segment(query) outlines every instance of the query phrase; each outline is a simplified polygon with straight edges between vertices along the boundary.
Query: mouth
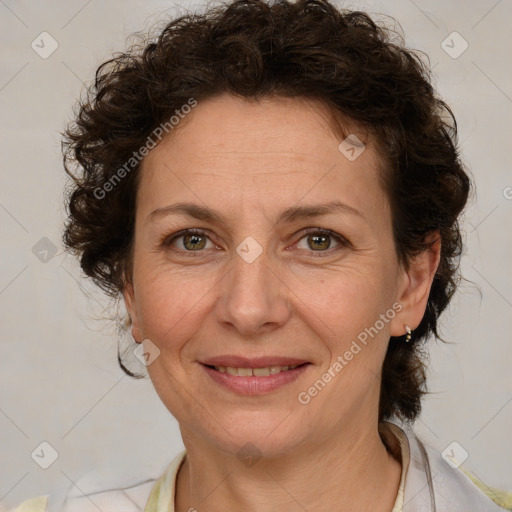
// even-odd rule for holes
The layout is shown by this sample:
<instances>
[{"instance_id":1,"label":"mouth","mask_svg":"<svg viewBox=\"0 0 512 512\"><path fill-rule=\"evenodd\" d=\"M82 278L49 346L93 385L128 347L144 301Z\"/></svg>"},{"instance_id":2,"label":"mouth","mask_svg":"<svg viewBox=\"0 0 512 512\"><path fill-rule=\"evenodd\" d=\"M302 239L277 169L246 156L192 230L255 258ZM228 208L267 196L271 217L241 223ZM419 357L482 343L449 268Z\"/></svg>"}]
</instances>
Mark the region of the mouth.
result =
<instances>
[{"instance_id":1,"label":"mouth","mask_svg":"<svg viewBox=\"0 0 512 512\"><path fill-rule=\"evenodd\" d=\"M210 377L210 382L217 384L223 389L238 395L263 395L289 386L303 375L312 364L308 361L289 365L253 366L228 366L200 363L209 379Z\"/></svg>"},{"instance_id":2,"label":"mouth","mask_svg":"<svg viewBox=\"0 0 512 512\"><path fill-rule=\"evenodd\" d=\"M218 372L240 377L265 377L278 374L283 372L287 372L306 365L311 364L305 361L304 363L292 365L276 365L258 368L244 367L237 367L217 365L213 365L203 364L207 367Z\"/></svg>"}]
</instances>

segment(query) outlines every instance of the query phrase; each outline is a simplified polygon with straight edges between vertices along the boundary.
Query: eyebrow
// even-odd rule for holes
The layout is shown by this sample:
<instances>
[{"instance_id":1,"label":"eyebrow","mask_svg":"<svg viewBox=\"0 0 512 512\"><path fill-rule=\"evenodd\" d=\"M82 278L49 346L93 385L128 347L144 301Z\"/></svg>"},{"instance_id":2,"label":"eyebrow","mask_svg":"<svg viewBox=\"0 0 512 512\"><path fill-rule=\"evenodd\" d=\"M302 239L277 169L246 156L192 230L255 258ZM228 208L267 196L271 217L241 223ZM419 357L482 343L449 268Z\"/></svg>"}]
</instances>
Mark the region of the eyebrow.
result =
<instances>
[{"instance_id":1,"label":"eyebrow","mask_svg":"<svg viewBox=\"0 0 512 512\"><path fill-rule=\"evenodd\" d=\"M286 209L280 213L275 221L275 225L290 223L298 220L318 217L339 212L353 215L365 220L367 219L362 212L350 206L339 201L334 201L329 203L314 205L294 206ZM148 216L147 221L174 214L183 215L200 220L216 223L226 227L227 223L221 214L207 207L187 202L183 202L158 208L151 212Z\"/></svg>"}]
</instances>

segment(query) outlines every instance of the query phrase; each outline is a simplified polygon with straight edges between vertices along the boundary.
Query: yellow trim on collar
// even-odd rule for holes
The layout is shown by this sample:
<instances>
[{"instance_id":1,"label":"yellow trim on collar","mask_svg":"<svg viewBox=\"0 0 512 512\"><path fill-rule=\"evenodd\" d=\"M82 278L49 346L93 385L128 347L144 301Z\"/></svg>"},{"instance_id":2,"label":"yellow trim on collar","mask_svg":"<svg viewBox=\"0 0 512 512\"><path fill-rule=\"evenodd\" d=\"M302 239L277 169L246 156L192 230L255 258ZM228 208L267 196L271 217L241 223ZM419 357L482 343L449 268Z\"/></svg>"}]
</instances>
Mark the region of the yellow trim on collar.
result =
<instances>
[{"instance_id":1,"label":"yellow trim on collar","mask_svg":"<svg viewBox=\"0 0 512 512\"><path fill-rule=\"evenodd\" d=\"M44 512L46 508L48 499L47 496L38 496L40 497L35 497L25 501L18 506L13 512Z\"/></svg>"},{"instance_id":2,"label":"yellow trim on collar","mask_svg":"<svg viewBox=\"0 0 512 512\"><path fill-rule=\"evenodd\" d=\"M512 511L512 492L506 491L489 486L477 478L461 466L459 467L472 481L475 485L495 503L499 506L508 511Z\"/></svg>"}]
</instances>

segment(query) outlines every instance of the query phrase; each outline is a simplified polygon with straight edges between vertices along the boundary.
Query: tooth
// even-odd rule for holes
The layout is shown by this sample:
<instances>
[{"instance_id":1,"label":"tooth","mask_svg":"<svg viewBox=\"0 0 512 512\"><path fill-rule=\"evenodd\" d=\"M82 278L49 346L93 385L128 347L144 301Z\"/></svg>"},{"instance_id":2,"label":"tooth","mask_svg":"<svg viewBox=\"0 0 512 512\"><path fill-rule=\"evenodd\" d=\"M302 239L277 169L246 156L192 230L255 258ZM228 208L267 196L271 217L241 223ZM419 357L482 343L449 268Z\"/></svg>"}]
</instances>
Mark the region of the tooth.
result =
<instances>
[{"instance_id":1,"label":"tooth","mask_svg":"<svg viewBox=\"0 0 512 512\"><path fill-rule=\"evenodd\" d=\"M267 366L267 368L257 368L253 369L253 374L256 376L266 376L270 375L270 370Z\"/></svg>"},{"instance_id":2,"label":"tooth","mask_svg":"<svg viewBox=\"0 0 512 512\"><path fill-rule=\"evenodd\" d=\"M298 367L299 365L287 365L283 366L274 366L262 368L239 368L235 367L215 366L215 369L223 373L227 373L231 375L238 376L264 376L273 375L279 373L283 371L291 370Z\"/></svg>"}]
</instances>

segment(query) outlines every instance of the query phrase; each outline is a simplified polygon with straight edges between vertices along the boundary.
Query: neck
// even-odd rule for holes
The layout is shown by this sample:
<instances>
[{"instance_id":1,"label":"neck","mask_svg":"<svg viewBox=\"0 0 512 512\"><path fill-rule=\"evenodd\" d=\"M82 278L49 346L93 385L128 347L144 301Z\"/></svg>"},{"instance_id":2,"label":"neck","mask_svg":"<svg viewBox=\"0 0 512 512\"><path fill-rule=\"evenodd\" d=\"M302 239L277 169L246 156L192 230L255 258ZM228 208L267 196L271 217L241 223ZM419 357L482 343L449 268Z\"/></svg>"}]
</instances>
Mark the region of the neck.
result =
<instances>
[{"instance_id":1,"label":"neck","mask_svg":"<svg viewBox=\"0 0 512 512\"><path fill-rule=\"evenodd\" d=\"M252 512L269 512L278 509L328 511L335 509L345 512L390 512L397 496L402 465L387 450L378 432L378 425L363 431L356 431L349 435L346 430L340 429L341 435L316 443L304 443L298 448L277 458L262 458L252 465L242 463L235 454L220 452L209 445L184 440L187 450L187 456L179 471L176 488L175 508L177 512L200 511L219 512L227 510L242 510Z\"/></svg>"}]
</instances>

